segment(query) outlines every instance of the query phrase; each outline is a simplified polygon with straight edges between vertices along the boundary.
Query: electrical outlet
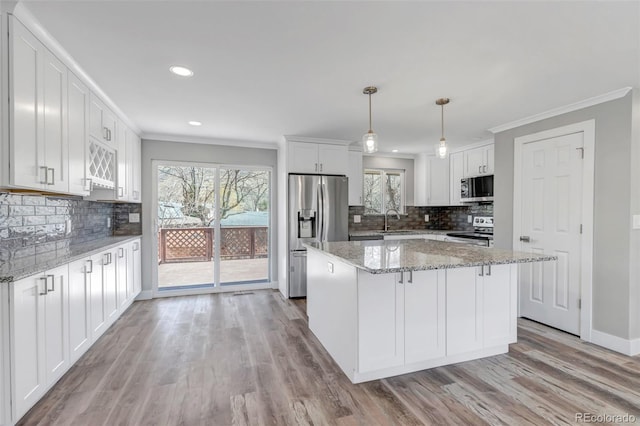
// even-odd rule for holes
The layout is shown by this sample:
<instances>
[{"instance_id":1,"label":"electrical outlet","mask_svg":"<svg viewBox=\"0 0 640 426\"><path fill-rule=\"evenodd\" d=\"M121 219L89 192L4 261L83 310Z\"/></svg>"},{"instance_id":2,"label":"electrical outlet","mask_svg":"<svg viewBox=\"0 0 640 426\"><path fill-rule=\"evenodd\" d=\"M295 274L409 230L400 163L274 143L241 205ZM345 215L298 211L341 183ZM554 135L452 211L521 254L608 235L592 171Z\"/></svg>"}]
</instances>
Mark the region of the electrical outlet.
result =
<instances>
[{"instance_id":1,"label":"electrical outlet","mask_svg":"<svg viewBox=\"0 0 640 426\"><path fill-rule=\"evenodd\" d=\"M111 219L112 218L108 217L107 218L106 224L107 228L111 228Z\"/></svg>"},{"instance_id":2,"label":"electrical outlet","mask_svg":"<svg viewBox=\"0 0 640 426\"><path fill-rule=\"evenodd\" d=\"M71 219L66 219L66 228L65 230L67 235L71 234L72 228L72 223Z\"/></svg>"},{"instance_id":3,"label":"electrical outlet","mask_svg":"<svg viewBox=\"0 0 640 426\"><path fill-rule=\"evenodd\" d=\"M472 223L473 222L473 218L472 215L468 215L467 217L467 221L468 223Z\"/></svg>"},{"instance_id":4,"label":"electrical outlet","mask_svg":"<svg viewBox=\"0 0 640 426\"><path fill-rule=\"evenodd\" d=\"M334 273L334 264L330 262L328 262L328 268L327 268L329 273Z\"/></svg>"},{"instance_id":5,"label":"electrical outlet","mask_svg":"<svg viewBox=\"0 0 640 426\"><path fill-rule=\"evenodd\" d=\"M129 213L129 223L139 223L140 221L140 214L138 213Z\"/></svg>"},{"instance_id":6,"label":"electrical outlet","mask_svg":"<svg viewBox=\"0 0 640 426\"><path fill-rule=\"evenodd\" d=\"M361 223L361 216L359 215L354 215L353 219L354 221L354 223Z\"/></svg>"},{"instance_id":7,"label":"electrical outlet","mask_svg":"<svg viewBox=\"0 0 640 426\"><path fill-rule=\"evenodd\" d=\"M429 222L430 219L428 214L427 213L424 217L424 221L427 222Z\"/></svg>"}]
</instances>

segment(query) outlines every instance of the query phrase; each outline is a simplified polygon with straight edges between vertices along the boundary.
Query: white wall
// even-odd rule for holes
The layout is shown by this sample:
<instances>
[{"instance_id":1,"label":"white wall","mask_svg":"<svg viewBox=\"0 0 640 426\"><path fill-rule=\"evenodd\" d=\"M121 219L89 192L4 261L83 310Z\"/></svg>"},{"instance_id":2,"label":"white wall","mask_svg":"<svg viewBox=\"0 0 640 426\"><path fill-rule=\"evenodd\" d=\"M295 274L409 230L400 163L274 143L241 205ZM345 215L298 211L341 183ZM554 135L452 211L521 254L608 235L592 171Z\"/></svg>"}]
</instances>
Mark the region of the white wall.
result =
<instances>
[{"instance_id":1,"label":"white wall","mask_svg":"<svg viewBox=\"0 0 640 426\"><path fill-rule=\"evenodd\" d=\"M142 194L143 216L142 224L143 234L142 243L143 263L142 267L143 287L143 292L150 292L152 288L151 282L153 262L157 262L157 257L153 250L152 238L158 238L153 233L153 215L158 213L153 211L152 189L155 182L152 181L152 160L163 160L223 164L242 166L263 166L272 168L272 200L277 200L278 193L277 176L277 152L275 148L268 149L233 146L234 141L228 141L228 145L186 143L149 140L142 140ZM274 282L278 277L277 251L277 229L272 229L270 234L272 240L270 244L271 278ZM271 212L272 218L278 218L279 212L278 203L274 202L271 206ZM271 224L276 222L272 219Z\"/></svg>"}]
</instances>

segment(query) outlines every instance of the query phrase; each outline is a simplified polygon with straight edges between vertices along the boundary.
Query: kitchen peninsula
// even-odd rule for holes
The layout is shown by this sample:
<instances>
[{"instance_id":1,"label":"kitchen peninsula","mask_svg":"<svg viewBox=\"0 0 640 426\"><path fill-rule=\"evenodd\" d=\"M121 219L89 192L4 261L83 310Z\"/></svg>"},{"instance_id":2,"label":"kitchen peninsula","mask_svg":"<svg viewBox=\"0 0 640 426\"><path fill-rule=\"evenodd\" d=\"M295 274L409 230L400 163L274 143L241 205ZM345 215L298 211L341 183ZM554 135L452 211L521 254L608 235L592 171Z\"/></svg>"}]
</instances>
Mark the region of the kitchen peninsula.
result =
<instances>
[{"instance_id":1,"label":"kitchen peninsula","mask_svg":"<svg viewBox=\"0 0 640 426\"><path fill-rule=\"evenodd\" d=\"M310 328L352 382L357 383L508 352L508 345L517 339L517 263L553 261L555 256L533 254L421 239L396 240L308 243L307 279L308 283L307 310Z\"/></svg>"}]
</instances>

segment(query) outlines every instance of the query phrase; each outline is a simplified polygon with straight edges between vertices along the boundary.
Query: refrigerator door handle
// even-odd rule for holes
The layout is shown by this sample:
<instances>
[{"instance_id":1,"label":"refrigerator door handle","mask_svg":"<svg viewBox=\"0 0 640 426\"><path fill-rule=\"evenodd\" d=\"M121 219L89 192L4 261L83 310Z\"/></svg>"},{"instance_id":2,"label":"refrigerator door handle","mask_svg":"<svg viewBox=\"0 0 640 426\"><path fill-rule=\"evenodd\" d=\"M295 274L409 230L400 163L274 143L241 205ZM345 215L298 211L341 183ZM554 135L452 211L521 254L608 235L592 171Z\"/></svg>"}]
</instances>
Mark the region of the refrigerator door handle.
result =
<instances>
[{"instance_id":1,"label":"refrigerator door handle","mask_svg":"<svg viewBox=\"0 0 640 426\"><path fill-rule=\"evenodd\" d=\"M321 177L318 186L318 212L317 216L318 228L317 237L320 242L324 241L324 224L325 218L324 205L325 203L323 185Z\"/></svg>"}]
</instances>

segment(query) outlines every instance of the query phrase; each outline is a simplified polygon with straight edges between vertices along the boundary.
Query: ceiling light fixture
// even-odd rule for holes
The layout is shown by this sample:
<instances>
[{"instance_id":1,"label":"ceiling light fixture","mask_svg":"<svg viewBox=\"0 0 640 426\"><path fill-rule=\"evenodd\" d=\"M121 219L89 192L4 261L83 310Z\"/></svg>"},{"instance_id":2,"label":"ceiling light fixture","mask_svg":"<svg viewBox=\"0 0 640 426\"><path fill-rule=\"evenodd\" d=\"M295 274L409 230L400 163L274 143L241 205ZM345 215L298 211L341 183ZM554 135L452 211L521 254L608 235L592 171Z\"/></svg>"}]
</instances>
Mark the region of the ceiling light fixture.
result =
<instances>
[{"instance_id":1,"label":"ceiling light fixture","mask_svg":"<svg viewBox=\"0 0 640 426\"><path fill-rule=\"evenodd\" d=\"M448 149L447 147L446 140L444 136L444 106L450 102L450 99L446 98L437 99L435 103L441 107L441 137L437 152L440 159L446 158Z\"/></svg>"},{"instance_id":2,"label":"ceiling light fixture","mask_svg":"<svg viewBox=\"0 0 640 426\"><path fill-rule=\"evenodd\" d=\"M397 153L398 151L398 149L393 149L392 151L393 153Z\"/></svg>"},{"instance_id":3,"label":"ceiling light fixture","mask_svg":"<svg viewBox=\"0 0 640 426\"><path fill-rule=\"evenodd\" d=\"M201 122L197 121L189 121L188 124L192 126L201 126L202 124Z\"/></svg>"},{"instance_id":4,"label":"ceiling light fixture","mask_svg":"<svg viewBox=\"0 0 640 426\"><path fill-rule=\"evenodd\" d=\"M363 143L363 148L364 152L369 153L374 153L378 151L378 140L377 135L372 131L371 100L371 95L377 93L377 87L373 86L368 86L363 89L363 94L369 95L369 128L368 132L364 134L362 139Z\"/></svg>"},{"instance_id":5,"label":"ceiling light fixture","mask_svg":"<svg viewBox=\"0 0 640 426\"><path fill-rule=\"evenodd\" d=\"M190 77L194 75L193 71L185 67L181 66L172 66L168 69L174 74L183 77Z\"/></svg>"}]
</instances>

